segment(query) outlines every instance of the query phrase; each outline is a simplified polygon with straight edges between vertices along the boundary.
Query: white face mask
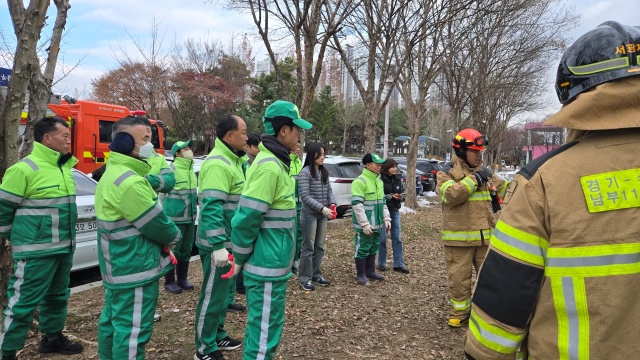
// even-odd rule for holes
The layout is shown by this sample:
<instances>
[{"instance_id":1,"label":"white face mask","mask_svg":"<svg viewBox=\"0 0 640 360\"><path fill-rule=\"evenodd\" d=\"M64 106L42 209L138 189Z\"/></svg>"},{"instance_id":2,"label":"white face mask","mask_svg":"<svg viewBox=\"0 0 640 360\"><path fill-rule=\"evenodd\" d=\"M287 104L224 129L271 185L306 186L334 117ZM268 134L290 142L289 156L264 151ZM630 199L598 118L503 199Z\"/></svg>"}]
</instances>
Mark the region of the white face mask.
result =
<instances>
[{"instance_id":1,"label":"white face mask","mask_svg":"<svg viewBox=\"0 0 640 360\"><path fill-rule=\"evenodd\" d=\"M153 144L150 142L147 143L141 146L139 146L138 156L142 159L148 159L152 157L154 149Z\"/></svg>"},{"instance_id":2,"label":"white face mask","mask_svg":"<svg viewBox=\"0 0 640 360\"><path fill-rule=\"evenodd\" d=\"M183 158L191 160L193 159L193 152L192 150L188 150L181 153Z\"/></svg>"}]
</instances>

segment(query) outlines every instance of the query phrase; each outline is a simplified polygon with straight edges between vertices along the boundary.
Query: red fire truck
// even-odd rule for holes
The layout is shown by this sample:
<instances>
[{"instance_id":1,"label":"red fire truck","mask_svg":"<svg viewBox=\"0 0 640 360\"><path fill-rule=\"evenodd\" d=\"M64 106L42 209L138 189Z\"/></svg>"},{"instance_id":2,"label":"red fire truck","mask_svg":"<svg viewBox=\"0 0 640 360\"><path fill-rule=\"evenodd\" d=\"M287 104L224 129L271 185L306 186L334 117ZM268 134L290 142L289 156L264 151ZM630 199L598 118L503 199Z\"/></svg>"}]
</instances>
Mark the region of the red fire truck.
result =
<instances>
[{"instance_id":1,"label":"red fire truck","mask_svg":"<svg viewBox=\"0 0 640 360\"><path fill-rule=\"evenodd\" d=\"M111 141L112 125L119 119L127 116L138 115L144 115L144 111L131 111L123 106L95 102L84 100L78 100L69 102L62 100L60 104L49 104L47 114L60 116L68 121L71 129L71 150L73 154L79 161L75 168L85 173L91 173L105 164L109 156L110 150L108 146ZM152 142L157 152L164 156L164 144L167 128L161 120L150 120L152 127ZM27 113L23 112L20 122L20 135L24 132Z\"/></svg>"}]
</instances>

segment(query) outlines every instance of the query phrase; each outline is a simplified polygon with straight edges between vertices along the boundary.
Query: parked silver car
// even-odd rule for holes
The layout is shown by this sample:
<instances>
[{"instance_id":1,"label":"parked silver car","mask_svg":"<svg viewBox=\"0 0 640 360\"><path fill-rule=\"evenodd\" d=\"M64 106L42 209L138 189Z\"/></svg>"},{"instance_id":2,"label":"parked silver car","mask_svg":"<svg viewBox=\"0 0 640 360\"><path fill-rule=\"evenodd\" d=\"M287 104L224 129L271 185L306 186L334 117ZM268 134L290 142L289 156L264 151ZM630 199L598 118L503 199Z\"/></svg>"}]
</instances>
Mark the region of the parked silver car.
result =
<instances>
[{"instance_id":1,"label":"parked silver car","mask_svg":"<svg viewBox=\"0 0 640 360\"><path fill-rule=\"evenodd\" d=\"M95 193L97 183L88 175L74 169L72 171L76 185L76 202L78 210L78 218L76 224L76 250L73 257L73 265L71 271L75 271L98 266L97 241L97 225L95 207Z\"/></svg>"}]
</instances>

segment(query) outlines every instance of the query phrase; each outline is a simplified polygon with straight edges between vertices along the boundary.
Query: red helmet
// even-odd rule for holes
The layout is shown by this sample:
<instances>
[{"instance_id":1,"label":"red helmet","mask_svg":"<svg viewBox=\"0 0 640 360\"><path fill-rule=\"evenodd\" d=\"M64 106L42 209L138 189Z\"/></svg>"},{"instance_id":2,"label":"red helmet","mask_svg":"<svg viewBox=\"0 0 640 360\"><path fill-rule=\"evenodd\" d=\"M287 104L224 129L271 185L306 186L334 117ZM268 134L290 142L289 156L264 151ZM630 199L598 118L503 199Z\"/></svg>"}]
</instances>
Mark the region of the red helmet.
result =
<instances>
[{"instance_id":1,"label":"red helmet","mask_svg":"<svg viewBox=\"0 0 640 360\"><path fill-rule=\"evenodd\" d=\"M453 147L463 149L461 150L470 149L481 151L485 151L485 147L488 143L487 139L479 132L474 129L468 128L460 131L455 137L452 141Z\"/></svg>"}]
</instances>

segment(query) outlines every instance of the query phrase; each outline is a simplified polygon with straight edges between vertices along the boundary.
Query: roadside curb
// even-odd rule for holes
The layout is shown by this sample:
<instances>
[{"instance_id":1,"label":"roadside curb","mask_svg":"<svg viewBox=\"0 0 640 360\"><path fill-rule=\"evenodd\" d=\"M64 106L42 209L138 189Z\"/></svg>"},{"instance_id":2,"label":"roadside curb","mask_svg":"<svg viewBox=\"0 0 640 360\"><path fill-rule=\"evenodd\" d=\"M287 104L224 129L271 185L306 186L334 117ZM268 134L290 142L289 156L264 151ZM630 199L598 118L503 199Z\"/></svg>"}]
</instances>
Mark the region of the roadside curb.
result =
<instances>
[{"instance_id":1,"label":"roadside curb","mask_svg":"<svg viewBox=\"0 0 640 360\"><path fill-rule=\"evenodd\" d=\"M70 293L73 294L79 293L84 291L89 290L96 288L102 287L102 281L97 281L95 282L94 282L70 288ZM191 257L189 261L192 262L195 260L200 260L199 254Z\"/></svg>"}]
</instances>

